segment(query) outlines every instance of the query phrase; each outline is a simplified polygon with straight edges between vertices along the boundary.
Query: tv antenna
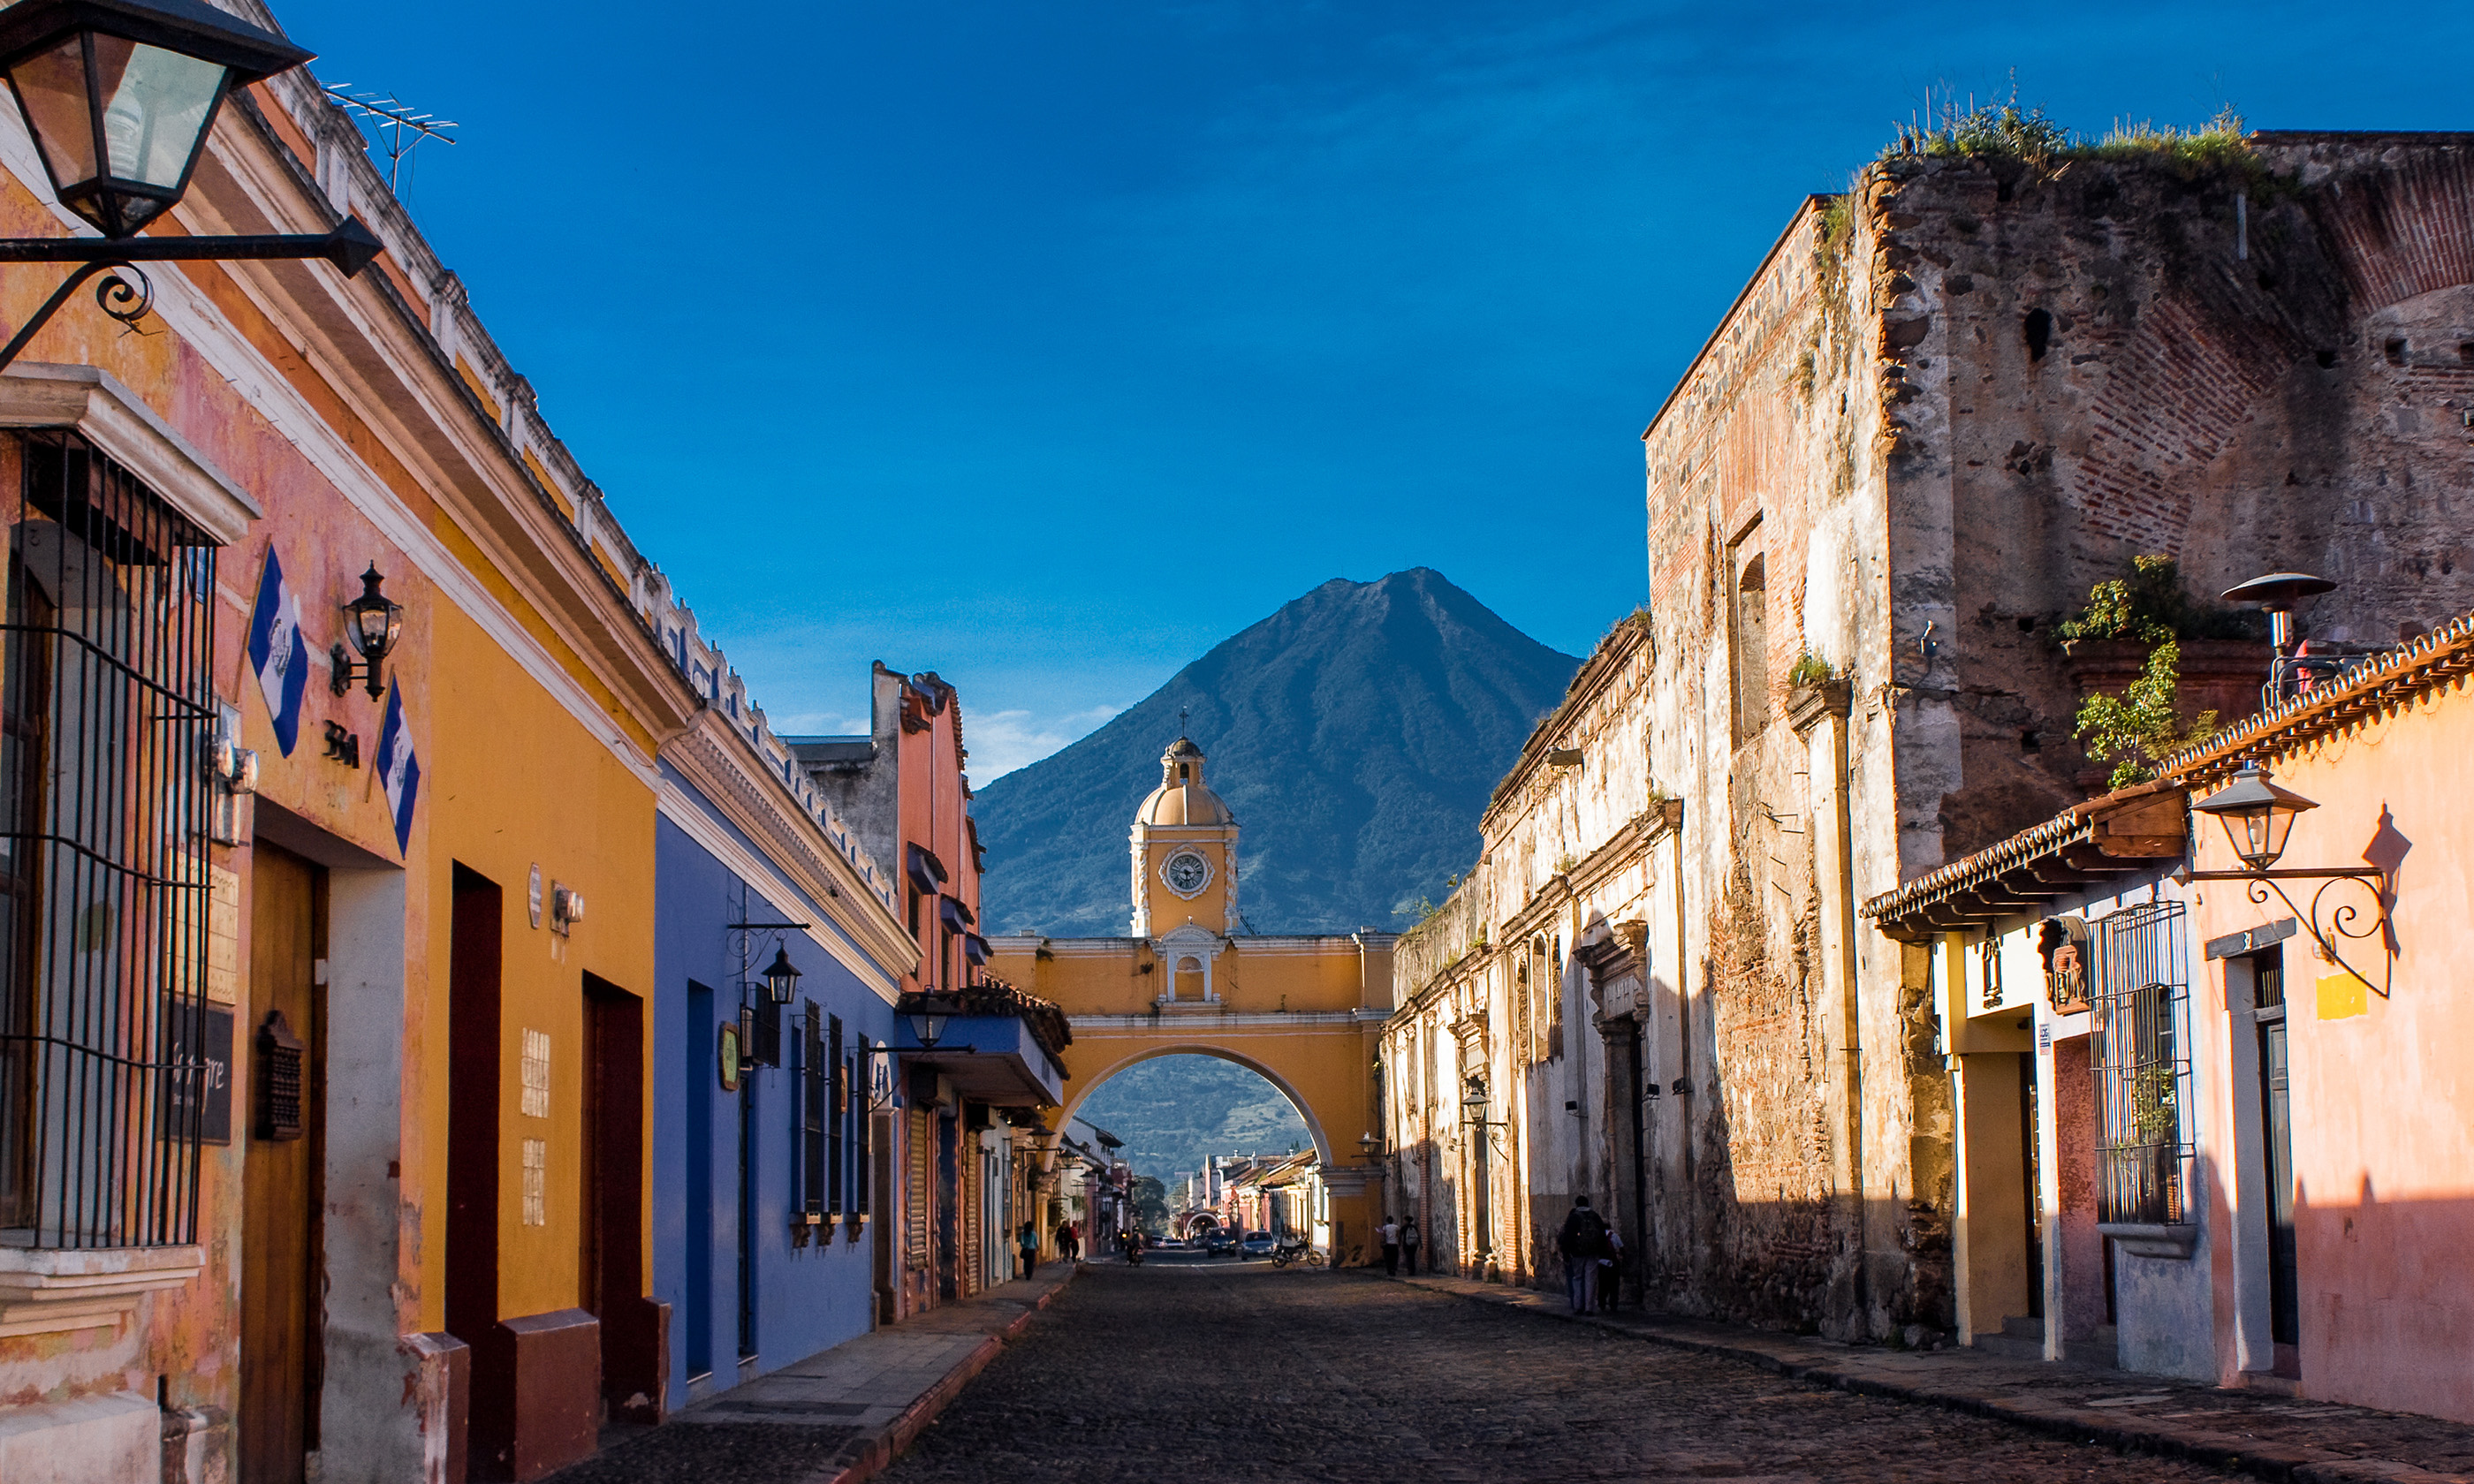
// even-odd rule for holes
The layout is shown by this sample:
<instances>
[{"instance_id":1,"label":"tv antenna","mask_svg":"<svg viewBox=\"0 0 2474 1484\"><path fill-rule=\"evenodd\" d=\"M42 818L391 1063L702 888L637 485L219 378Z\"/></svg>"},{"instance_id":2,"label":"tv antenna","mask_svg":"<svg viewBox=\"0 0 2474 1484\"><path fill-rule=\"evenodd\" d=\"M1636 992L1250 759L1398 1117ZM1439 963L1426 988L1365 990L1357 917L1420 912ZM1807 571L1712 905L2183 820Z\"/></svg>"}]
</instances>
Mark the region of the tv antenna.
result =
<instances>
[{"instance_id":1,"label":"tv antenna","mask_svg":"<svg viewBox=\"0 0 2474 1484\"><path fill-rule=\"evenodd\" d=\"M461 126L454 121L416 109L392 93L369 89L354 94L348 84L325 84L323 92L349 115L371 120L370 129L389 158L388 180L390 190L401 195L400 177L414 149L424 140L436 139L452 146L456 141L452 132Z\"/></svg>"}]
</instances>

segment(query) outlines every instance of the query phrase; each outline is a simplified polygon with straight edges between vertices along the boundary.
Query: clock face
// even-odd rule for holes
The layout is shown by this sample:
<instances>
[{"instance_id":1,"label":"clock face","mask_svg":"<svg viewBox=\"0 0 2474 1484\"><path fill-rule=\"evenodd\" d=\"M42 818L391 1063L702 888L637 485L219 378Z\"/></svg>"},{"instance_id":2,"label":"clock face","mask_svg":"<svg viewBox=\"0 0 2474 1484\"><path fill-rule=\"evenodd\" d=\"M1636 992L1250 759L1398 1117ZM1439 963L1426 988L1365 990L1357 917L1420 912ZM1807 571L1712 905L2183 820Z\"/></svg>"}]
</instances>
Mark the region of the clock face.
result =
<instances>
[{"instance_id":1,"label":"clock face","mask_svg":"<svg viewBox=\"0 0 2474 1484\"><path fill-rule=\"evenodd\" d=\"M1207 863L1200 854L1190 851L1182 851L1170 857L1162 866L1162 876L1171 889L1182 896L1191 897L1201 892L1209 878L1210 869Z\"/></svg>"}]
</instances>

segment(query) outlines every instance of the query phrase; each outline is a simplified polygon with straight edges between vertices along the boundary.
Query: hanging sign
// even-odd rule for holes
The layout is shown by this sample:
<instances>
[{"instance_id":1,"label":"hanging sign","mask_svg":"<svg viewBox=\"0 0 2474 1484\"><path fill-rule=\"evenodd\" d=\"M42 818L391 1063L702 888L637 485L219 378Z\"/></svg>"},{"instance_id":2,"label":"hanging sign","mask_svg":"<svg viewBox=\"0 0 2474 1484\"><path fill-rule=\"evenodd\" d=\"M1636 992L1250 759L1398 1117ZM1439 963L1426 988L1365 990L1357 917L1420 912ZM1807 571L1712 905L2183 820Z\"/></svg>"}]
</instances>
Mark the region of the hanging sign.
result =
<instances>
[{"instance_id":1,"label":"hanging sign","mask_svg":"<svg viewBox=\"0 0 2474 1484\"><path fill-rule=\"evenodd\" d=\"M741 1084L740 1029L737 1019L721 1021L718 1028L718 1071L720 1087L726 1092L737 1093Z\"/></svg>"}]
</instances>

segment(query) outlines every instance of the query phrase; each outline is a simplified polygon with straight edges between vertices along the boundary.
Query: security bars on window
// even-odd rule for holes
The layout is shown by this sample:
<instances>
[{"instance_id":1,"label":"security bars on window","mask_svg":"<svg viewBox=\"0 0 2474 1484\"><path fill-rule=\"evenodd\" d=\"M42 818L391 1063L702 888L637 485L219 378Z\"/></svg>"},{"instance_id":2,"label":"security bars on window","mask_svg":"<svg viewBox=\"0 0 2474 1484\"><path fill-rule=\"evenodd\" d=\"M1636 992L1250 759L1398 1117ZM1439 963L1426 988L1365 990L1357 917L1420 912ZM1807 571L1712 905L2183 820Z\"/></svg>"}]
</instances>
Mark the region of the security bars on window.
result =
<instances>
[{"instance_id":1,"label":"security bars on window","mask_svg":"<svg viewBox=\"0 0 2474 1484\"><path fill-rule=\"evenodd\" d=\"M2184 907L2179 902L2163 902L2120 911L2097 922L2098 992L2095 1003L2094 1043L2099 1131L2099 1221L2168 1226L2188 1222L2194 1155L2187 1115L2191 1083Z\"/></svg>"},{"instance_id":2,"label":"security bars on window","mask_svg":"<svg viewBox=\"0 0 2474 1484\"><path fill-rule=\"evenodd\" d=\"M204 991L210 890L207 841L210 803L203 765L218 708L211 687L215 557L213 539L72 432L41 429L22 436L20 504L10 531L0 668L0 1244L65 1249L186 1244L195 1239L203 1101Z\"/></svg>"}]
</instances>

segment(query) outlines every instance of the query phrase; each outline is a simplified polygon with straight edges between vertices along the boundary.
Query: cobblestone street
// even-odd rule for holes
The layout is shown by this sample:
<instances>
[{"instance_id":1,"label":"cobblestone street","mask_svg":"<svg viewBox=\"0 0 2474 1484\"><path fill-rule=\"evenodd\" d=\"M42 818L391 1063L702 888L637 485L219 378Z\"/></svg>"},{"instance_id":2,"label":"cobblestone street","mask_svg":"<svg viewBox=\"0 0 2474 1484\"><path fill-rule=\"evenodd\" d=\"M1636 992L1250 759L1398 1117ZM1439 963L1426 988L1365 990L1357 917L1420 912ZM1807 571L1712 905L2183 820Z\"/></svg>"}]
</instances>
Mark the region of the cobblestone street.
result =
<instances>
[{"instance_id":1,"label":"cobblestone street","mask_svg":"<svg viewBox=\"0 0 2474 1484\"><path fill-rule=\"evenodd\" d=\"M1744 1365L1350 1274L1249 1265L1161 1265L1136 1270L1096 1265L1057 1298L883 1477L900 1484L1015 1484L1046 1480L1329 1479L1363 1484L1439 1480L1518 1481L1670 1479L1788 1481L2180 1480L2225 1476L2211 1469L2043 1437L1993 1421L1787 1380Z\"/></svg>"}]
</instances>

